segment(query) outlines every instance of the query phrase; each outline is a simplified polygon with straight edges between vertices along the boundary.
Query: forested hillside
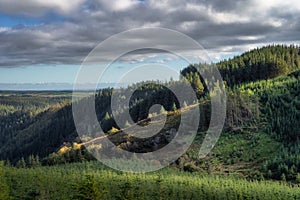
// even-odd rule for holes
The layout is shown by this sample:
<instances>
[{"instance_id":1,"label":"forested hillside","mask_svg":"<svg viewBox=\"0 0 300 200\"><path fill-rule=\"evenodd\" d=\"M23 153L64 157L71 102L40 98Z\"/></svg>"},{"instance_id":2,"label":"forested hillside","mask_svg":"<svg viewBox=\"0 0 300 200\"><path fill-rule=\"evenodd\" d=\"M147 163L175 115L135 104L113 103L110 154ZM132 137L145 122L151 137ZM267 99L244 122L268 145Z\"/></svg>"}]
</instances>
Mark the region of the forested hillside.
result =
<instances>
[{"instance_id":1,"label":"forested hillside","mask_svg":"<svg viewBox=\"0 0 300 200\"><path fill-rule=\"evenodd\" d=\"M27 157L32 154L45 156L52 151L47 150L47 142L51 142L46 138L55 138L57 134L61 138L59 130L52 127L47 127L64 108L69 100L62 96L48 98L47 96L25 93L26 94L20 93L15 94L3 92L0 97L0 124L1 122L0 130L0 159L7 159L13 161L19 160L22 156ZM57 147L59 141L55 141L53 150ZM59 124L63 125L65 121L59 120Z\"/></svg>"},{"instance_id":2,"label":"forested hillside","mask_svg":"<svg viewBox=\"0 0 300 200\"><path fill-rule=\"evenodd\" d=\"M280 76L286 75L300 68L300 58L299 47L294 46L275 45L277 46L269 46L255 49L244 53L231 59L222 61L216 64L221 74L223 79L229 87L235 87L243 83L250 82L254 82L259 80L263 80L270 79ZM193 67L197 68L200 72L203 65L199 65L195 64L197 65L190 66L182 70L182 74L186 76L191 73L194 74L195 70ZM194 77L194 81L199 78L199 74Z\"/></svg>"},{"instance_id":3,"label":"forested hillside","mask_svg":"<svg viewBox=\"0 0 300 200\"><path fill-rule=\"evenodd\" d=\"M233 86L240 83L249 82L274 78L278 76L285 75L294 71L300 68L299 47L295 46L281 46L270 46L257 49L245 53L232 59L218 63L217 64L218 68L219 68L223 78L229 86Z\"/></svg>"},{"instance_id":4,"label":"forested hillside","mask_svg":"<svg viewBox=\"0 0 300 200\"><path fill-rule=\"evenodd\" d=\"M186 171L199 171L218 174L236 173L242 176L254 179L271 179L286 180L294 182L300 181L299 134L300 105L299 92L300 85L299 81L300 59L299 47L275 45L252 50L234 58L220 62L216 64L222 75L227 88L227 116L223 134L213 151L203 160L198 159L197 152L207 129L210 118L210 100L205 82L196 69L201 69L202 65L189 66L180 73L190 82L198 97L198 102L179 102L174 95L167 87L178 84L185 84L180 80L167 83L163 86L155 83L139 83L130 101L130 105L118 109L118 116L128 109L135 123L141 121L146 124L151 117L153 123L159 123L155 117L167 113L168 123L159 134L159 142L155 142L154 138L141 141L134 140L126 141L120 129L114 120L109 106L112 93L118 94L119 90L105 89L96 92L96 106L97 116L101 126L115 144L127 150L140 152L152 150L151 146L162 146L167 144L170 139L167 135L172 128L176 129L180 120L180 109L184 109L188 112L190 105L199 105L201 112L201 121L196 139L188 152L172 164L175 168ZM80 145L81 141L76 132L73 120L70 99L70 93L44 97L39 94L26 94L14 95L10 93L2 93L0 97L0 133L1 137L0 160L8 160L14 165L21 167L32 166L32 160L38 156L42 164L51 165L72 162L80 162L94 158ZM161 110L156 113L149 113L149 108L155 104L162 104ZM85 136L87 140L93 138L88 132ZM121 89L132 91L134 86ZM122 125L131 126L128 122L124 121ZM185 107L180 108L179 103Z\"/></svg>"}]
</instances>

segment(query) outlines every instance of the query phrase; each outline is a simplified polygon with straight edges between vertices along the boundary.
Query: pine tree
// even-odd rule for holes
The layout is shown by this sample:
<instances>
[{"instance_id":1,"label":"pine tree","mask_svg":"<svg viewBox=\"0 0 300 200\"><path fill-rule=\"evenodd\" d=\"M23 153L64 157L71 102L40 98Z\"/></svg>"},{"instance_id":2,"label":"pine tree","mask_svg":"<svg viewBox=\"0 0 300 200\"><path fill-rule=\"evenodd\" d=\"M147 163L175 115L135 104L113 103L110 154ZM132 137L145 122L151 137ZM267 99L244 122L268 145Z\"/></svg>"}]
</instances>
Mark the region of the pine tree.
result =
<instances>
[{"instance_id":1,"label":"pine tree","mask_svg":"<svg viewBox=\"0 0 300 200\"><path fill-rule=\"evenodd\" d=\"M5 166L7 167L11 167L11 164L9 159L8 158L5 162Z\"/></svg>"},{"instance_id":2,"label":"pine tree","mask_svg":"<svg viewBox=\"0 0 300 200\"><path fill-rule=\"evenodd\" d=\"M183 103L183 107L186 108L188 106L185 100Z\"/></svg>"},{"instance_id":3,"label":"pine tree","mask_svg":"<svg viewBox=\"0 0 300 200\"><path fill-rule=\"evenodd\" d=\"M125 125L125 127L130 127L132 125L127 121L129 120L126 120Z\"/></svg>"},{"instance_id":4,"label":"pine tree","mask_svg":"<svg viewBox=\"0 0 300 200\"><path fill-rule=\"evenodd\" d=\"M99 190L99 186L92 175L86 175L85 180L84 180L77 185L74 185L76 192L73 197L73 199L84 200L92 200L101 199L105 196L107 192L105 191L101 191Z\"/></svg>"},{"instance_id":5,"label":"pine tree","mask_svg":"<svg viewBox=\"0 0 300 200\"><path fill-rule=\"evenodd\" d=\"M281 179L282 181L286 181L286 175L283 173L282 172Z\"/></svg>"},{"instance_id":6,"label":"pine tree","mask_svg":"<svg viewBox=\"0 0 300 200\"><path fill-rule=\"evenodd\" d=\"M28 167L31 168L35 168L36 166L35 157L32 155L30 155L28 159Z\"/></svg>"},{"instance_id":7,"label":"pine tree","mask_svg":"<svg viewBox=\"0 0 300 200\"><path fill-rule=\"evenodd\" d=\"M163 106L162 107L161 105L160 114L166 114L166 111Z\"/></svg>"},{"instance_id":8,"label":"pine tree","mask_svg":"<svg viewBox=\"0 0 300 200\"><path fill-rule=\"evenodd\" d=\"M172 106L172 111L176 111L177 109L176 103L174 102Z\"/></svg>"},{"instance_id":9,"label":"pine tree","mask_svg":"<svg viewBox=\"0 0 300 200\"><path fill-rule=\"evenodd\" d=\"M10 194L9 189L10 191L9 185L7 183L6 178L4 172L4 162L1 161L0 164L0 181L1 179L0 184L0 200L6 200L10 199L9 194Z\"/></svg>"},{"instance_id":10,"label":"pine tree","mask_svg":"<svg viewBox=\"0 0 300 200\"><path fill-rule=\"evenodd\" d=\"M21 160L18 161L16 165L18 168L26 168L26 163L24 158L22 156Z\"/></svg>"},{"instance_id":11,"label":"pine tree","mask_svg":"<svg viewBox=\"0 0 300 200\"><path fill-rule=\"evenodd\" d=\"M104 120L105 119L107 121L111 119L111 118L108 112L106 112Z\"/></svg>"},{"instance_id":12,"label":"pine tree","mask_svg":"<svg viewBox=\"0 0 300 200\"><path fill-rule=\"evenodd\" d=\"M198 74L196 73L193 78L192 87L193 87L195 91L198 96L203 94L204 90L204 87Z\"/></svg>"},{"instance_id":13,"label":"pine tree","mask_svg":"<svg viewBox=\"0 0 300 200\"><path fill-rule=\"evenodd\" d=\"M35 157L35 161L36 167L37 167L41 166L40 159L38 155L36 156Z\"/></svg>"}]
</instances>

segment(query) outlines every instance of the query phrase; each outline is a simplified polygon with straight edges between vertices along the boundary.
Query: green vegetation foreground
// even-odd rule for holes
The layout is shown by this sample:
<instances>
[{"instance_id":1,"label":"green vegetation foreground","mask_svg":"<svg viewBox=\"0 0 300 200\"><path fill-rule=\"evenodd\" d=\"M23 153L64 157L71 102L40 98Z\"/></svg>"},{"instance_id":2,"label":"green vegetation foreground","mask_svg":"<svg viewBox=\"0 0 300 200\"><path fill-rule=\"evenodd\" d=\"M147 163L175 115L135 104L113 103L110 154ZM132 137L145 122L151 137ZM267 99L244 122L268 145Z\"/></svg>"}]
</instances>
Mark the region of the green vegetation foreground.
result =
<instances>
[{"instance_id":1,"label":"green vegetation foreground","mask_svg":"<svg viewBox=\"0 0 300 200\"><path fill-rule=\"evenodd\" d=\"M233 177L219 177L196 173L179 172L168 168L155 173L141 174L122 173L117 171L106 169L97 162L86 162L46 167L39 167L35 168L19 169L7 167L2 167L0 175L1 181L0 189L2 194L7 194L1 199L8 199L8 195L13 199L132 199L150 200L161 199L228 199L232 200L237 199L282 199L286 200L291 199L300 199L300 190L299 186L293 185L289 185L279 182L253 181L249 181Z\"/></svg>"}]
</instances>

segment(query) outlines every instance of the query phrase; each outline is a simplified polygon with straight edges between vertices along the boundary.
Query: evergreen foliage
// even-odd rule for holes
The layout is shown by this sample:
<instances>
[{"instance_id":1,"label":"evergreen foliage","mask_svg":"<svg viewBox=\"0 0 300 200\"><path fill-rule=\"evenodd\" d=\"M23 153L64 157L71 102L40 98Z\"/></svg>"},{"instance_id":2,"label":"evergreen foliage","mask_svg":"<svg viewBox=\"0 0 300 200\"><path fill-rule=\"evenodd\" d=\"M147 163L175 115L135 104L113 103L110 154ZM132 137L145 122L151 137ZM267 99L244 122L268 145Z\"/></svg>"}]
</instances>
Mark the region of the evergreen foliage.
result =
<instances>
[{"instance_id":1,"label":"evergreen foliage","mask_svg":"<svg viewBox=\"0 0 300 200\"><path fill-rule=\"evenodd\" d=\"M295 200L300 198L300 188L296 185L293 186L277 182L259 181L249 181L242 179L231 177L220 177L196 173L177 172L169 169L162 170L158 172L146 174L142 174L122 173L107 169L97 163L77 163L75 164L60 165L49 167L40 167L33 169L22 169L8 168L4 170L7 178L7 184L12 188L11 192L11 196L16 199L109 199L128 199L133 200L142 199L146 200L161 199L213 199L217 200L230 199L284 199Z\"/></svg>"}]
</instances>

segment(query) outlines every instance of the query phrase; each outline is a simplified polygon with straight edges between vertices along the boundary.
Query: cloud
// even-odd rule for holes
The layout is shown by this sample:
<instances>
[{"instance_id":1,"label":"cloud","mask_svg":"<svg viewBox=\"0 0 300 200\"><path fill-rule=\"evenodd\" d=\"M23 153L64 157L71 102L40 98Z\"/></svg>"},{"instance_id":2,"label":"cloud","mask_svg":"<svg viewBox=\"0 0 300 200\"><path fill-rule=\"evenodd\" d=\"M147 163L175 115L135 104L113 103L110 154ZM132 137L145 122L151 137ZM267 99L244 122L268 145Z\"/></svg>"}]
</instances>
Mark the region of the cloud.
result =
<instances>
[{"instance_id":1,"label":"cloud","mask_svg":"<svg viewBox=\"0 0 300 200\"><path fill-rule=\"evenodd\" d=\"M221 0L188 0L184 1L178 0L164 0L160 1L152 0L139 1L135 0L118 0L114 1L98 0L54 0L50 1L36 0L19 1L15 0L0 0L0 12L14 16L27 15L38 18L48 13L56 13L65 17L63 22L50 22L39 25L27 26L27 25L9 28L0 26L0 67L15 67L42 64L79 64L97 44L114 34L133 28L146 27L161 27L173 29L184 33L201 43L215 58L220 57L270 43L296 43L300 41L300 5L297 0L268 0L264 1L256 0L243 1L239 0L229 0L225 2ZM136 38L135 42L143 42L144 37ZM143 60L143 58L135 56L132 60ZM113 47L108 51L113 52Z\"/></svg>"},{"instance_id":2,"label":"cloud","mask_svg":"<svg viewBox=\"0 0 300 200\"><path fill-rule=\"evenodd\" d=\"M125 11L132 8L133 7L137 6L140 2L141 1L133 0L116 0L112 1L102 0L98 0L98 3L103 7L101 8L105 8L107 11L112 12Z\"/></svg>"},{"instance_id":3,"label":"cloud","mask_svg":"<svg viewBox=\"0 0 300 200\"><path fill-rule=\"evenodd\" d=\"M79 7L84 1L85 0L53 0L49 1L41 0L28 0L24 1L14 0L0 0L0 12L8 14L26 15L33 16L40 16L48 12L54 11L59 13L62 14L69 14L74 11L76 11Z\"/></svg>"}]
</instances>

